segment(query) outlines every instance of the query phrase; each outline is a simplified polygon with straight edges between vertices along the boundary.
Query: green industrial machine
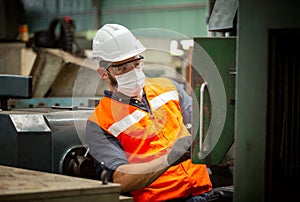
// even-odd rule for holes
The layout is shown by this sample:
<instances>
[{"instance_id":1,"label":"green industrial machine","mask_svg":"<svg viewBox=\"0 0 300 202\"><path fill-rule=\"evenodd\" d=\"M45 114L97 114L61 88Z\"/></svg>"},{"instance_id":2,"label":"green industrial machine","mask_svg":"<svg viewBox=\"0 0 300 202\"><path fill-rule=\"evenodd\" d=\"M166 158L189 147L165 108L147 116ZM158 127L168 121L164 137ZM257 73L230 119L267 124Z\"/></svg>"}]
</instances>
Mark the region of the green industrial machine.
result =
<instances>
[{"instance_id":1,"label":"green industrial machine","mask_svg":"<svg viewBox=\"0 0 300 202\"><path fill-rule=\"evenodd\" d=\"M234 137L235 86L236 69L235 71L236 37L202 37L200 38L194 38L193 61L192 76L193 74L192 87L194 91L193 102L193 128L192 132L194 139L194 143L192 149L192 161L196 164L204 163L210 166L216 166L222 164L233 163Z\"/></svg>"}]
</instances>

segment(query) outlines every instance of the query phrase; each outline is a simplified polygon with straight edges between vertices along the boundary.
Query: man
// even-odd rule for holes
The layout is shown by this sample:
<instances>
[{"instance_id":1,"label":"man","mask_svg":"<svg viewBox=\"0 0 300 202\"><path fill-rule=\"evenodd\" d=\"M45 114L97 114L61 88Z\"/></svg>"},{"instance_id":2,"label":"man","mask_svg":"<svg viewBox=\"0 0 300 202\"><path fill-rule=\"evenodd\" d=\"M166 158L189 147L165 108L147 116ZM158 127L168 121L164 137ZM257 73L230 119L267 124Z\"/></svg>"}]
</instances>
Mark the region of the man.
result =
<instances>
[{"instance_id":1,"label":"man","mask_svg":"<svg viewBox=\"0 0 300 202\"><path fill-rule=\"evenodd\" d=\"M212 187L208 173L205 165L192 165L190 158L190 149L193 139L184 124L190 123L191 111L191 99L183 89L175 82L165 78L145 78L142 68L143 66L141 53L145 51L145 48L126 27L116 24L105 24L96 34L93 43L92 57L99 60L98 74L108 83L109 89L105 91L105 95L89 118L87 124L86 133L91 155L101 164L101 168L109 171L109 181L121 184L121 194L129 194L134 197L134 201L205 201Z\"/></svg>"}]
</instances>

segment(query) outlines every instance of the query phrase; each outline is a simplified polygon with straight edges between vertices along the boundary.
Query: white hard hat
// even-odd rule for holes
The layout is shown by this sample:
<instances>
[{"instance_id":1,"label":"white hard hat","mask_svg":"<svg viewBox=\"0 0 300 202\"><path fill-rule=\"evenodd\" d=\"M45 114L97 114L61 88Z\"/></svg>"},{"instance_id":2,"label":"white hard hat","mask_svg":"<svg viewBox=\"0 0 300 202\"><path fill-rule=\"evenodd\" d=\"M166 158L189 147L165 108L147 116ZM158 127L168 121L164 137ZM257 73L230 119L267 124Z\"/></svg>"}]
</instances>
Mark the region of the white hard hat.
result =
<instances>
[{"instance_id":1,"label":"white hard hat","mask_svg":"<svg viewBox=\"0 0 300 202\"><path fill-rule=\"evenodd\" d=\"M117 24L107 24L100 28L97 32L93 40L92 51L92 58L100 58L103 60L111 62L116 62L128 59L145 51L146 49L136 38L127 28L121 25Z\"/></svg>"}]
</instances>

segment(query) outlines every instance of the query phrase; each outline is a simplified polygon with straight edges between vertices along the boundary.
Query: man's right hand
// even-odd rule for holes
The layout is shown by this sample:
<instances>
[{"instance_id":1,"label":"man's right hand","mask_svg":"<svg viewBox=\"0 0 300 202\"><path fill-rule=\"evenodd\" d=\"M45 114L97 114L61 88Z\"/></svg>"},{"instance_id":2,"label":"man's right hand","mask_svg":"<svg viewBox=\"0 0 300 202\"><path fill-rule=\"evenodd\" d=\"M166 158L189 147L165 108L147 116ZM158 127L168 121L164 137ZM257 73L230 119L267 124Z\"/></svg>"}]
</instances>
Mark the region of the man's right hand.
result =
<instances>
[{"instance_id":1,"label":"man's right hand","mask_svg":"<svg viewBox=\"0 0 300 202\"><path fill-rule=\"evenodd\" d=\"M170 152L169 152L167 157L167 161L170 166L173 166L178 164L191 158L190 154L190 150L192 143L192 137L190 134L189 136L185 136L178 139L173 146L173 147Z\"/></svg>"}]
</instances>

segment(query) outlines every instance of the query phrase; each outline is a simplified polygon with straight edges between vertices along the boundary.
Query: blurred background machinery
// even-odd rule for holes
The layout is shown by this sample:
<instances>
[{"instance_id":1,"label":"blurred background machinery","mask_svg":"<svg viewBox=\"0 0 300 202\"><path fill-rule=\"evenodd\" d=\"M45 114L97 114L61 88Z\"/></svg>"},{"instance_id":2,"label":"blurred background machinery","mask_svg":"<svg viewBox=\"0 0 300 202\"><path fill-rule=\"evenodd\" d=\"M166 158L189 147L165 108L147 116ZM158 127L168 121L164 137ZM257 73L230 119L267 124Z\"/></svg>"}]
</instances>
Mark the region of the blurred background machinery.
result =
<instances>
[{"instance_id":1,"label":"blurred background machinery","mask_svg":"<svg viewBox=\"0 0 300 202\"><path fill-rule=\"evenodd\" d=\"M91 110L76 108L65 108L61 109L49 108L28 108L13 110L7 110L7 100L13 98L32 98L32 93L31 89L32 85L32 76L0 75L1 86L0 91L1 105L0 118L1 122L0 143L1 153L0 158L0 162L4 165L62 174L87 178L95 178L95 174L93 161L88 152L84 138L84 133L85 121Z\"/></svg>"}]
</instances>

